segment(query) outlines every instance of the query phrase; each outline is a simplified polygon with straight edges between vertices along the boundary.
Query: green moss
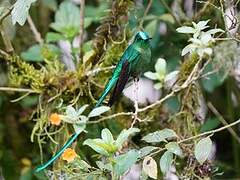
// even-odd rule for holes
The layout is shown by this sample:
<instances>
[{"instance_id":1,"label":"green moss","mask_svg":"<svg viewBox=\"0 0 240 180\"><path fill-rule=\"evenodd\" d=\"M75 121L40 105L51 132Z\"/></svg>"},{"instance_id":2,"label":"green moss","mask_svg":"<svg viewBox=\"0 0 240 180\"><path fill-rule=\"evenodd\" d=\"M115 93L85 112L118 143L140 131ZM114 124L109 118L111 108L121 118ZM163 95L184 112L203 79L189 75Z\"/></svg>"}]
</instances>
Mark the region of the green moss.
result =
<instances>
[{"instance_id":1,"label":"green moss","mask_svg":"<svg viewBox=\"0 0 240 180\"><path fill-rule=\"evenodd\" d=\"M17 56L12 56L14 57L9 58L10 63L9 74L9 83L11 86L18 87L29 87L37 91L42 91L44 86L44 74L42 70L38 70L32 65L23 61Z\"/></svg>"},{"instance_id":2,"label":"green moss","mask_svg":"<svg viewBox=\"0 0 240 180\"><path fill-rule=\"evenodd\" d=\"M180 84L184 82L188 77L191 73L194 67L198 60L199 60L197 55L195 54L193 54L187 58L182 64L180 68L180 71L178 83Z\"/></svg>"}]
</instances>

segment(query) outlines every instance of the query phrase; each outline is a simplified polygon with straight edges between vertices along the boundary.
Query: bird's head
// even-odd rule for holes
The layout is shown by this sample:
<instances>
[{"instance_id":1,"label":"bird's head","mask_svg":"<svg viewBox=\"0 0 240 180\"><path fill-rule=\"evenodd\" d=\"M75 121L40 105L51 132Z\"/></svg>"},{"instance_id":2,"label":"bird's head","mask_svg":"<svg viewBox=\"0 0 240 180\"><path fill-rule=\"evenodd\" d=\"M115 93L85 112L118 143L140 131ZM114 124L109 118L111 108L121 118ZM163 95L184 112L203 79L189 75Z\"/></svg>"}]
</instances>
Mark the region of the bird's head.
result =
<instances>
[{"instance_id":1,"label":"bird's head","mask_svg":"<svg viewBox=\"0 0 240 180\"><path fill-rule=\"evenodd\" d=\"M150 40L151 39L153 39L149 37L148 33L143 31L139 31L135 36L134 41L146 41L146 42Z\"/></svg>"}]
</instances>

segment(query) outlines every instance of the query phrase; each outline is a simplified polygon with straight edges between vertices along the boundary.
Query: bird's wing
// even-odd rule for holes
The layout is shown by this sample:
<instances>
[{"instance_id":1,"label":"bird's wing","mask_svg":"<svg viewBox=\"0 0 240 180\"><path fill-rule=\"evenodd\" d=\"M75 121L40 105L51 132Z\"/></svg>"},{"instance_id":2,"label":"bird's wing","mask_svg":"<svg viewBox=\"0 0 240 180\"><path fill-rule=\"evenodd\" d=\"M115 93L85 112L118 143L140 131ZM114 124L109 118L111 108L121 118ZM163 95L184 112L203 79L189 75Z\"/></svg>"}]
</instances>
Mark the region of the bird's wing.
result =
<instances>
[{"instance_id":1,"label":"bird's wing","mask_svg":"<svg viewBox=\"0 0 240 180\"><path fill-rule=\"evenodd\" d=\"M129 78L130 74L131 64L130 65L129 61L125 61L123 65L122 64L122 69L120 73L119 77L113 91L113 93L112 93L108 103L109 106L112 106L115 101L119 96L123 90Z\"/></svg>"}]
</instances>

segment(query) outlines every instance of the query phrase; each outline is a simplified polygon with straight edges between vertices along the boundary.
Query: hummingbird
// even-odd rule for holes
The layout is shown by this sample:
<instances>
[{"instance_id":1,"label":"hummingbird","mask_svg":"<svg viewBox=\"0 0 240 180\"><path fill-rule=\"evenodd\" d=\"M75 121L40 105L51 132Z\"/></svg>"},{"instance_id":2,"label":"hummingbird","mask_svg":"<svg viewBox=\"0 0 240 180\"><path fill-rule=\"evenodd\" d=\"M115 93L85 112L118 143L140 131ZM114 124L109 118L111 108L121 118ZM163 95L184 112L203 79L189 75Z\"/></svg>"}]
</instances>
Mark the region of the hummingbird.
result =
<instances>
[{"instance_id":1,"label":"hummingbird","mask_svg":"<svg viewBox=\"0 0 240 180\"><path fill-rule=\"evenodd\" d=\"M150 39L151 39L147 33L143 31L139 31L135 36L133 41L126 49L120 59L113 72L112 76L108 82L106 86L95 107L97 107L101 105L103 101L110 92L114 86L114 89L112 94L108 103L109 106L112 106L123 90L128 81L130 77L134 77L135 79L140 75L146 71L151 67L151 52ZM62 154L77 138L80 132L75 132L77 133L73 134L60 150L47 162L39 166L35 170L36 173L45 169L50 165L58 158L62 155Z\"/></svg>"},{"instance_id":2,"label":"hummingbird","mask_svg":"<svg viewBox=\"0 0 240 180\"><path fill-rule=\"evenodd\" d=\"M113 72L112 76L105 87L104 91L103 92L95 106L96 107L100 106L113 87L114 87L113 91L110 97L108 104L108 106L112 106L113 104L120 95L122 92L130 77L132 77L135 79L140 75L150 69L150 68L152 64L150 39L153 39L149 37L148 33L143 31L138 31L140 32L137 32L132 43L127 47L120 59Z\"/></svg>"}]
</instances>

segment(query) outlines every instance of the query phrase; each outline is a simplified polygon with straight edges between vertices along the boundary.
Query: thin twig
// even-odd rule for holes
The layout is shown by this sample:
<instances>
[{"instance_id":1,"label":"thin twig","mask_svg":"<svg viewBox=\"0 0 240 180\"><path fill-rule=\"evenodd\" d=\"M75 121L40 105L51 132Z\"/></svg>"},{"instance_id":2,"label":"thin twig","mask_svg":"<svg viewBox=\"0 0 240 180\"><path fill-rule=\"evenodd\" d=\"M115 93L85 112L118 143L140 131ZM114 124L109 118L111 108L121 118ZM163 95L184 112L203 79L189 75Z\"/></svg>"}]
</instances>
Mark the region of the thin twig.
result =
<instances>
[{"instance_id":1,"label":"thin twig","mask_svg":"<svg viewBox=\"0 0 240 180\"><path fill-rule=\"evenodd\" d=\"M5 87L0 87L0 91L11 91L20 92L35 93L39 94L40 92L35 90L29 89L19 88Z\"/></svg>"},{"instance_id":2,"label":"thin twig","mask_svg":"<svg viewBox=\"0 0 240 180\"><path fill-rule=\"evenodd\" d=\"M207 102L209 103L207 104L210 109L218 118L222 123L224 126L227 126L228 124L224 118L223 117L213 105L211 102ZM240 145L240 138L234 130L230 127L229 126L228 130L231 134L237 141Z\"/></svg>"},{"instance_id":3,"label":"thin twig","mask_svg":"<svg viewBox=\"0 0 240 180\"><path fill-rule=\"evenodd\" d=\"M80 28L79 33L80 37L79 42L79 49L80 47L79 54L79 59L83 58L82 57L82 46L83 42L84 28L84 14L85 4L85 0L80 0Z\"/></svg>"},{"instance_id":4,"label":"thin twig","mask_svg":"<svg viewBox=\"0 0 240 180\"><path fill-rule=\"evenodd\" d=\"M42 40L41 35L37 29L30 15L28 15L27 20L28 23L33 34L36 41L40 44L44 43L43 42L43 38Z\"/></svg>"},{"instance_id":5,"label":"thin twig","mask_svg":"<svg viewBox=\"0 0 240 180\"><path fill-rule=\"evenodd\" d=\"M4 19L10 15L12 10L13 10L14 5L10 6L12 7L6 8L7 9L5 13L1 15L3 16L0 17L0 25L1 25Z\"/></svg>"},{"instance_id":6,"label":"thin twig","mask_svg":"<svg viewBox=\"0 0 240 180\"><path fill-rule=\"evenodd\" d=\"M132 116L135 114L132 112L121 112L116 114L115 114L105 117L98 119L100 120L92 121L88 121L87 124L94 124L110 119L115 118L121 116Z\"/></svg>"},{"instance_id":7,"label":"thin twig","mask_svg":"<svg viewBox=\"0 0 240 180\"><path fill-rule=\"evenodd\" d=\"M19 101L23 99L29 95L30 94L32 93L28 92L27 93L23 95L16 99L10 100L12 101L9 101L14 103Z\"/></svg>"},{"instance_id":8,"label":"thin twig","mask_svg":"<svg viewBox=\"0 0 240 180\"><path fill-rule=\"evenodd\" d=\"M113 69L117 66L108 66L110 67L98 68L97 68L93 70L86 72L86 76L89 76L94 75L102 71L108 71Z\"/></svg>"},{"instance_id":9,"label":"thin twig","mask_svg":"<svg viewBox=\"0 0 240 180\"><path fill-rule=\"evenodd\" d=\"M152 4L152 0L149 0L146 8L143 16L141 19L139 26L140 29L143 28L143 23L146 16L149 11Z\"/></svg>"}]
</instances>

